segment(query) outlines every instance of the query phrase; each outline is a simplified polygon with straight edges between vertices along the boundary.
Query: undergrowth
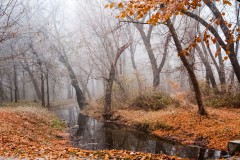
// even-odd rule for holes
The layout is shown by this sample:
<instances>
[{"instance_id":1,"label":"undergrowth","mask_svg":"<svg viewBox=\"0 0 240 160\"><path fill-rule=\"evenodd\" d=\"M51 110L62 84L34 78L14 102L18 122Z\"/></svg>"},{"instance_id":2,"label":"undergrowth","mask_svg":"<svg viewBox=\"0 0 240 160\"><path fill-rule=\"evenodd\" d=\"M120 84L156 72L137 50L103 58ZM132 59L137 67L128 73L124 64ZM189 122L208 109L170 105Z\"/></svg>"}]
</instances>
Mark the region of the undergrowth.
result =
<instances>
[{"instance_id":1,"label":"undergrowth","mask_svg":"<svg viewBox=\"0 0 240 160\"><path fill-rule=\"evenodd\" d=\"M161 129L162 130L169 131L173 129L173 127L163 122L159 121L154 122L150 121L145 121L147 120L139 122L134 122L133 125L135 128L145 131L153 131Z\"/></svg>"},{"instance_id":2,"label":"undergrowth","mask_svg":"<svg viewBox=\"0 0 240 160\"><path fill-rule=\"evenodd\" d=\"M66 127L66 126L65 122L64 122L46 108L40 107L42 106L38 103L31 101L20 101L17 103L9 102L5 102L1 104L0 110L11 111L9 112L14 112L18 115L20 115L24 113L27 114L33 115L40 121L45 121L43 122L50 126L57 129L62 129Z\"/></svg>"},{"instance_id":3,"label":"undergrowth","mask_svg":"<svg viewBox=\"0 0 240 160\"><path fill-rule=\"evenodd\" d=\"M129 106L130 108L137 109L141 109L146 111L153 110L155 111L158 110L165 108L170 105L175 104L179 103L178 102L170 97L168 94L157 92L151 92L153 93L141 95L136 97L136 98L132 100L131 104Z\"/></svg>"},{"instance_id":4,"label":"undergrowth","mask_svg":"<svg viewBox=\"0 0 240 160\"><path fill-rule=\"evenodd\" d=\"M236 93L238 94L228 94L220 95L216 95L209 97L206 98L205 102L207 106L214 107L218 108L223 107L240 108L240 93Z\"/></svg>"},{"instance_id":5,"label":"undergrowth","mask_svg":"<svg viewBox=\"0 0 240 160\"><path fill-rule=\"evenodd\" d=\"M50 123L51 127L59 129L65 128L66 127L66 123L60 119L56 117L55 117L51 119Z\"/></svg>"}]
</instances>

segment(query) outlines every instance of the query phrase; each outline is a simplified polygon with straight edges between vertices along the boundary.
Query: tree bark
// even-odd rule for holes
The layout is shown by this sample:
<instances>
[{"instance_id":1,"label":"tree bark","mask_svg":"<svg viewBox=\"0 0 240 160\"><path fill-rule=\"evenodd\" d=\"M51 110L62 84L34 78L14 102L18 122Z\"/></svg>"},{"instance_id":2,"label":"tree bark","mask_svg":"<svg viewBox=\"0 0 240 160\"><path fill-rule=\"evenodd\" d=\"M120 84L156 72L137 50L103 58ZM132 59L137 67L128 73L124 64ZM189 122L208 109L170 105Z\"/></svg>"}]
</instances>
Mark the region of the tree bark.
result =
<instances>
[{"instance_id":1,"label":"tree bark","mask_svg":"<svg viewBox=\"0 0 240 160\"><path fill-rule=\"evenodd\" d=\"M184 66L188 72L189 76L190 76L195 93L198 106L198 113L201 115L207 115L207 113L204 107L204 105L202 99L202 93L201 93L197 79L193 69L186 59L185 55L181 54L183 50L177 34L175 29L170 19L167 20L167 25L171 33L177 49L178 53L180 54L180 58L183 63Z\"/></svg>"},{"instance_id":2,"label":"tree bark","mask_svg":"<svg viewBox=\"0 0 240 160\"><path fill-rule=\"evenodd\" d=\"M236 54L234 50L234 43L229 43L229 41L227 43L227 45L224 42L216 30L212 25L208 23L203 19L197 15L183 10L181 12L195 19L208 29L215 37L222 48L226 51L230 51L230 53L228 56L232 65L237 78L239 83L240 83L240 67ZM215 16L221 19L220 24L221 27L227 40L231 39L231 35L229 30L227 26L224 23L224 21L221 14L214 4L211 0L204 0L204 3L208 6ZM228 47L226 46L229 46L230 49L228 49Z\"/></svg>"},{"instance_id":3,"label":"tree bark","mask_svg":"<svg viewBox=\"0 0 240 160\"><path fill-rule=\"evenodd\" d=\"M14 102L17 103L18 101L18 88L17 75L17 69L15 64L13 65L14 71Z\"/></svg>"},{"instance_id":4,"label":"tree bark","mask_svg":"<svg viewBox=\"0 0 240 160\"><path fill-rule=\"evenodd\" d=\"M13 89L12 78L8 73L7 77L8 77L10 88L9 86L10 92L10 99L12 103L13 101Z\"/></svg>"},{"instance_id":5,"label":"tree bark","mask_svg":"<svg viewBox=\"0 0 240 160\"><path fill-rule=\"evenodd\" d=\"M225 68L222 55L221 49L220 49L218 54L219 68L220 75L221 89L222 93L225 93L226 91L226 79L225 72ZM216 50L217 50L221 47L217 41L216 46ZM214 26L216 27L216 31L218 32L218 26Z\"/></svg>"},{"instance_id":6,"label":"tree bark","mask_svg":"<svg viewBox=\"0 0 240 160\"><path fill-rule=\"evenodd\" d=\"M58 47L57 47L53 45L53 46L59 54L59 59L62 64L67 68L71 81L71 83L75 90L77 98L77 101L80 109L83 109L85 105L85 98L83 93L79 86L78 80L76 75L70 64L68 60L64 46L61 41L61 37L59 33L59 31L57 25L56 14L54 11L52 15L53 21L53 23L56 35L56 40L58 44ZM51 2L51 6L54 8L53 4Z\"/></svg>"},{"instance_id":7,"label":"tree bark","mask_svg":"<svg viewBox=\"0 0 240 160\"><path fill-rule=\"evenodd\" d=\"M44 84L44 75L45 74L41 73L41 96L42 106L45 107L45 94L44 87L45 89Z\"/></svg>"},{"instance_id":8,"label":"tree bark","mask_svg":"<svg viewBox=\"0 0 240 160\"><path fill-rule=\"evenodd\" d=\"M220 19L220 26L227 40L227 46L230 47L229 52L230 50L230 54L228 55L234 70L237 78L240 84L240 68L239 61L238 63L236 52L235 54L234 42L231 42L231 36L232 36L231 32L228 27L224 22L224 20L221 13L213 2L214 1L208 0L204 0L204 2L209 8L217 19Z\"/></svg>"},{"instance_id":9,"label":"tree bark","mask_svg":"<svg viewBox=\"0 0 240 160\"><path fill-rule=\"evenodd\" d=\"M25 73L23 69L23 73L22 71L23 75L22 84L23 90L22 91L24 101L26 98L25 83Z\"/></svg>"},{"instance_id":10,"label":"tree bark","mask_svg":"<svg viewBox=\"0 0 240 160\"><path fill-rule=\"evenodd\" d=\"M205 46L204 42L201 42L202 46L203 49L206 54L208 52L213 62L213 63L217 70L221 86L225 86L226 82L225 75L221 75L223 74L225 74L221 72L219 65L218 66L216 59L215 61L215 57L214 57L212 52L210 48Z\"/></svg>"},{"instance_id":11,"label":"tree bark","mask_svg":"<svg viewBox=\"0 0 240 160\"><path fill-rule=\"evenodd\" d=\"M135 25L138 30L139 31L143 41L149 57L151 63L153 76L153 88L155 89L159 86L160 78L160 72L158 70L157 61L154 55L153 49L152 48L151 43L150 41L153 28L153 25L150 25L149 29L147 34L146 35L143 29L143 26L139 24L137 24Z\"/></svg>"},{"instance_id":12,"label":"tree bark","mask_svg":"<svg viewBox=\"0 0 240 160\"><path fill-rule=\"evenodd\" d=\"M0 81L0 93L1 101L3 101L7 99L7 96L3 87L3 84L1 78Z\"/></svg>"},{"instance_id":13,"label":"tree bark","mask_svg":"<svg viewBox=\"0 0 240 160\"><path fill-rule=\"evenodd\" d=\"M83 95L84 93L85 98L88 98L88 100L91 100L91 95L89 90L87 86L88 82L86 83L84 83L82 79L79 80L80 84L80 85L82 89ZM71 91L71 90L70 89L70 91Z\"/></svg>"},{"instance_id":14,"label":"tree bark","mask_svg":"<svg viewBox=\"0 0 240 160\"><path fill-rule=\"evenodd\" d=\"M34 88L37 95L38 100L41 100L41 92L38 86L37 80L35 78L27 62L26 61L25 59L25 67L22 62L21 64L26 71L27 71L32 82Z\"/></svg>"},{"instance_id":15,"label":"tree bark","mask_svg":"<svg viewBox=\"0 0 240 160\"><path fill-rule=\"evenodd\" d=\"M133 46L133 44L130 45L131 60L132 66L135 72L137 80L138 88L138 94L141 95L142 95L142 85L139 73L137 68L137 64L136 66L134 55L135 55L135 48L137 48Z\"/></svg>"},{"instance_id":16,"label":"tree bark","mask_svg":"<svg viewBox=\"0 0 240 160\"><path fill-rule=\"evenodd\" d=\"M112 110L111 112L112 104L112 88L115 76L116 69L116 65L119 58L123 52L130 44L131 43L128 43L126 44L119 49L118 50L114 60L111 65L111 66L108 79L107 78L107 83L105 91L105 97L104 110L104 114L103 116L105 120L110 120L110 119L112 115Z\"/></svg>"},{"instance_id":17,"label":"tree bark","mask_svg":"<svg viewBox=\"0 0 240 160\"><path fill-rule=\"evenodd\" d=\"M80 109L83 109L85 105L85 98L83 93L79 86L79 84L76 76L75 73L72 68L68 61L67 57L63 55L60 53L59 52L60 56L59 58L60 62L61 62L65 65L68 71L69 75L71 79L71 83L75 90L77 98L77 101Z\"/></svg>"},{"instance_id":18,"label":"tree bark","mask_svg":"<svg viewBox=\"0 0 240 160\"><path fill-rule=\"evenodd\" d=\"M128 93L127 92L123 84L120 79L116 78L117 76L116 77L115 75L114 80L119 87L121 91L122 95L122 99L123 101L127 100Z\"/></svg>"},{"instance_id":19,"label":"tree bark","mask_svg":"<svg viewBox=\"0 0 240 160\"><path fill-rule=\"evenodd\" d=\"M213 72L211 66L209 62L204 55L200 47L197 45L196 48L197 51L200 57L200 58L206 69L207 77L209 78L215 93L219 93L219 91L217 87L217 84L215 80Z\"/></svg>"},{"instance_id":20,"label":"tree bark","mask_svg":"<svg viewBox=\"0 0 240 160\"><path fill-rule=\"evenodd\" d=\"M55 101L56 97L56 92L55 87L56 89L55 85L56 87L56 80L54 78L52 85L52 100Z\"/></svg>"},{"instance_id":21,"label":"tree bark","mask_svg":"<svg viewBox=\"0 0 240 160\"><path fill-rule=\"evenodd\" d=\"M46 77L46 81L47 93L47 107L50 108L50 100L49 87L49 73L47 69Z\"/></svg>"},{"instance_id":22,"label":"tree bark","mask_svg":"<svg viewBox=\"0 0 240 160\"><path fill-rule=\"evenodd\" d=\"M67 86L68 90L67 98L69 99L72 99L73 97L71 90L71 84L68 84L68 88Z\"/></svg>"}]
</instances>

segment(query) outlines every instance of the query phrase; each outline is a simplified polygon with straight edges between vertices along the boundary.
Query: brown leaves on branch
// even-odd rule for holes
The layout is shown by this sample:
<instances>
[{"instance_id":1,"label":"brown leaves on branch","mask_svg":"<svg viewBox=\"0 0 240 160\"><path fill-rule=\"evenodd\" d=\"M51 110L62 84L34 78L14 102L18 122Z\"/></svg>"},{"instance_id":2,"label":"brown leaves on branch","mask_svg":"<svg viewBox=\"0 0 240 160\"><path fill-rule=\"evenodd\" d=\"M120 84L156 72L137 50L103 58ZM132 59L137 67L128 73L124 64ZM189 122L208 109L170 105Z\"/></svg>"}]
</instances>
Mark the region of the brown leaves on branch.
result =
<instances>
[{"instance_id":1,"label":"brown leaves on branch","mask_svg":"<svg viewBox=\"0 0 240 160\"><path fill-rule=\"evenodd\" d=\"M148 13L149 17L147 21L145 21L149 24L156 25L160 23L166 23L166 21L174 15L183 15L181 11L192 11L196 9L202 5L203 1L201 0L180 0L182 1L176 0L131 0L127 1L122 1L118 3L111 3L106 5L105 8L109 8L111 9L116 8L119 10L119 14L115 18L123 19L131 17L134 20L138 20L143 18ZM179 55L183 55L183 54L188 56L191 49L197 46L195 45L203 40L206 43L207 47L210 47L210 40L213 44L217 44L217 39L206 32L209 30L206 28L203 39L194 39L190 45L185 49L184 49L182 53L179 53ZM234 36L234 30L231 30L232 24L225 21L223 22L230 30L231 34L226 40L227 44L231 44L235 42L240 39L240 36ZM209 24L214 23L218 26L219 25L221 24L222 19L220 18L216 18L218 19L211 18ZM224 4L222 5L227 5L232 6L232 4L230 0L217 0L215 1ZM225 12L221 12L221 16L225 16ZM227 49L226 53L227 55L231 53ZM235 30L238 32L239 28ZM216 57L219 54L215 54ZM225 60L227 59L226 57Z\"/></svg>"}]
</instances>

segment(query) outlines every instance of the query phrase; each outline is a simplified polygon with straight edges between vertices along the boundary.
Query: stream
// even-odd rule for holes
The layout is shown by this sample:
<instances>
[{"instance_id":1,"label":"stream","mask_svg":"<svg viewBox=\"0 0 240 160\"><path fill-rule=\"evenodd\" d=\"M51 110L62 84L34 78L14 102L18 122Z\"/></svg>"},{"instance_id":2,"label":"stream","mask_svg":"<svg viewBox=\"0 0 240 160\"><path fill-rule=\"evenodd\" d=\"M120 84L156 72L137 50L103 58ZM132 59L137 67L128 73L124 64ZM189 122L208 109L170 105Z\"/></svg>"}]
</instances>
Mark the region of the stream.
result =
<instances>
[{"instance_id":1,"label":"stream","mask_svg":"<svg viewBox=\"0 0 240 160\"><path fill-rule=\"evenodd\" d=\"M113 149L122 150L137 151L149 153L163 154L185 158L196 159L213 159L225 157L228 157L228 153L225 151L221 151L208 149L204 149L200 147L196 146L182 145L175 142L171 142L138 130L122 126L110 124L109 123L105 124L104 123L90 117L81 114L78 106L74 106L70 107L66 107L54 109L53 112L60 118L64 120L68 123L70 127L69 132L71 136L71 142L74 147L77 147L82 149L95 150ZM79 124L79 127L75 126Z\"/></svg>"}]
</instances>

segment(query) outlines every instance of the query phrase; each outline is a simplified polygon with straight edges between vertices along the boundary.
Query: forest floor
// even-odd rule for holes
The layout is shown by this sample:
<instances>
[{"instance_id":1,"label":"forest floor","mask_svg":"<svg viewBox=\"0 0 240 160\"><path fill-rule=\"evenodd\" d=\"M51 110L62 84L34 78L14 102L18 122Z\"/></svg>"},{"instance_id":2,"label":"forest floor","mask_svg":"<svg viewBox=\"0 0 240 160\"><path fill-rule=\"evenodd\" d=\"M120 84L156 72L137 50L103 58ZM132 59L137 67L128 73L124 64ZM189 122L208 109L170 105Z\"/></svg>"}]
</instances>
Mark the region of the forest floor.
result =
<instances>
[{"instance_id":1,"label":"forest floor","mask_svg":"<svg viewBox=\"0 0 240 160\"><path fill-rule=\"evenodd\" d=\"M113 150L89 151L71 147L69 144L69 136L66 132L66 128L64 123L46 109L40 107L39 104L31 102L21 102L17 104L11 103L2 103L0 107L0 159L10 158L25 159L35 159L39 158L50 159L81 159L85 158L92 159L167 159L182 159L176 157L156 154L152 154L119 150Z\"/></svg>"},{"instance_id":2,"label":"forest floor","mask_svg":"<svg viewBox=\"0 0 240 160\"><path fill-rule=\"evenodd\" d=\"M192 144L202 146L208 148L220 150L227 150L227 145L228 141L233 140L240 139L240 121L239 117L240 113L240 109L218 108L207 108L209 116L201 116L197 114L197 110L196 106L179 108L167 108L162 110L156 111L149 111L126 109L114 110L112 120L115 123L121 124L144 130L163 138L179 142L183 144ZM85 109L84 113L101 120L101 107L96 107L96 104Z\"/></svg>"}]
</instances>

